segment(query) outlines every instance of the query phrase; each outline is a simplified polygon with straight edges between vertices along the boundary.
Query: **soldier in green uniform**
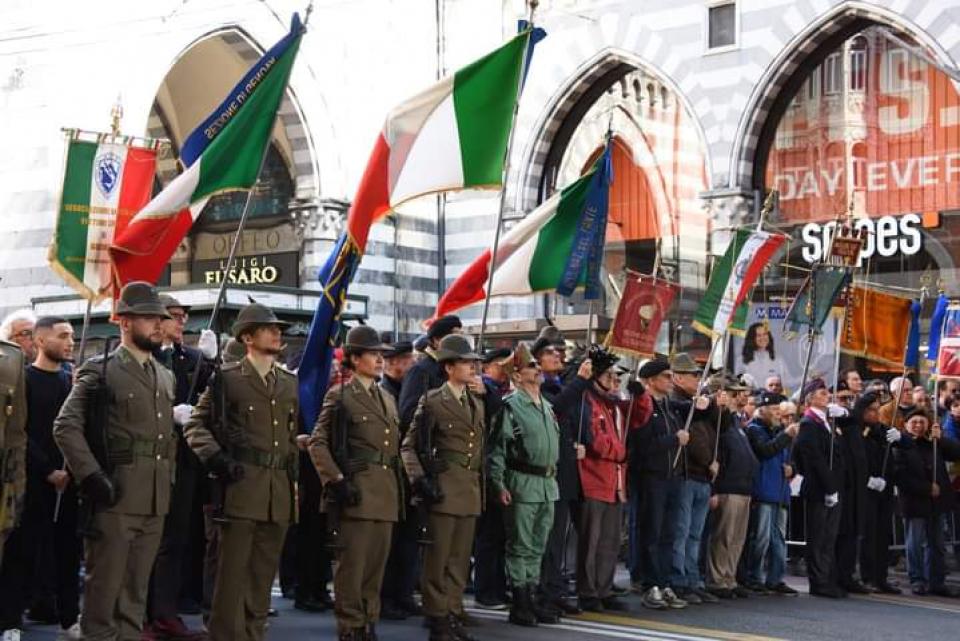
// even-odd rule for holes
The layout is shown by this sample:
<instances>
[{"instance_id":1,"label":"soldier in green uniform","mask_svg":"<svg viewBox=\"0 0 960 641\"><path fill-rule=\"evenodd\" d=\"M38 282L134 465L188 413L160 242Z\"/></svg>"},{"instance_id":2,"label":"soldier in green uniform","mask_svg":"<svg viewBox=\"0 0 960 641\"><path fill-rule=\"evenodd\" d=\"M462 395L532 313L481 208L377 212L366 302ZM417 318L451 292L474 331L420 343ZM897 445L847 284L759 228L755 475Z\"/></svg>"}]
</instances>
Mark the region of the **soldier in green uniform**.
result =
<instances>
[{"instance_id":1,"label":"soldier in green uniform","mask_svg":"<svg viewBox=\"0 0 960 641\"><path fill-rule=\"evenodd\" d=\"M146 282L132 282L123 288L117 306L122 344L106 358L96 356L79 368L74 385L54 423L53 434L73 478L79 482L82 494L95 510L85 538L85 584L81 623L83 638L89 641L121 639L125 641L139 639L144 618L148 582L161 537L164 518L168 510L176 449L173 421L174 375L157 363L151 354L162 342L161 320L169 317L155 288ZM88 419L98 416L106 417L106 425L88 425Z\"/></svg>"},{"instance_id":2,"label":"soldier in green uniform","mask_svg":"<svg viewBox=\"0 0 960 641\"><path fill-rule=\"evenodd\" d=\"M539 584L541 563L554 518L554 503L559 497L556 473L559 450L559 426L550 404L540 393L541 376L538 364L525 344L519 344L513 355L515 392L506 397L491 437L489 460L491 484L505 508L506 534L506 572L512 587L513 605L508 619L517 625L534 626L539 622L557 623L557 616L538 607L534 602L534 589Z\"/></svg>"},{"instance_id":3,"label":"soldier in green uniform","mask_svg":"<svg viewBox=\"0 0 960 641\"><path fill-rule=\"evenodd\" d=\"M236 340L244 345L247 354L238 362L223 365L201 397L184 431L190 447L217 477L222 493L222 504L215 506L216 518L222 518L214 592L208 628L212 641L258 641L263 638L270 602L271 590L286 530L295 517L294 485L298 468L297 432L298 398L296 377L275 362L281 350L282 331L288 326L263 305L255 303L242 308L232 329Z\"/></svg>"},{"instance_id":4,"label":"soldier in green uniform","mask_svg":"<svg viewBox=\"0 0 960 641\"><path fill-rule=\"evenodd\" d=\"M470 344L463 335L453 334L442 338L437 351L437 360L446 371L447 381L441 387L427 392L421 399L403 443L401 455L413 488L420 498L430 497L428 527L433 543L425 549L421 582L423 610L428 622L431 641L468 641L472 638L464 631L462 597L467 581L476 520L482 505L482 488L484 412L482 402L467 387L476 382L476 364L480 357L474 353Z\"/></svg>"},{"instance_id":5,"label":"soldier in green uniform","mask_svg":"<svg viewBox=\"0 0 960 641\"><path fill-rule=\"evenodd\" d=\"M24 375L25 362L23 352L16 344L0 340L0 424L0 562L2 562L3 547L7 535L15 526L19 517L26 483L25 464L26 438L26 401Z\"/></svg>"},{"instance_id":6,"label":"soldier in green uniform","mask_svg":"<svg viewBox=\"0 0 960 641\"><path fill-rule=\"evenodd\" d=\"M348 384L333 386L328 392L310 442L310 454L325 488L325 507L329 513L331 502L336 502L340 520L338 562L334 576L335 608L339 638L344 641L357 641L376 638L375 626L380 616L380 591L391 542L392 528L397 520L401 504L398 414L393 397L381 390L377 382L383 371L383 353L391 347L380 343L378 332L369 326L357 326L348 332L345 340L343 366L354 372Z\"/></svg>"}]
</instances>

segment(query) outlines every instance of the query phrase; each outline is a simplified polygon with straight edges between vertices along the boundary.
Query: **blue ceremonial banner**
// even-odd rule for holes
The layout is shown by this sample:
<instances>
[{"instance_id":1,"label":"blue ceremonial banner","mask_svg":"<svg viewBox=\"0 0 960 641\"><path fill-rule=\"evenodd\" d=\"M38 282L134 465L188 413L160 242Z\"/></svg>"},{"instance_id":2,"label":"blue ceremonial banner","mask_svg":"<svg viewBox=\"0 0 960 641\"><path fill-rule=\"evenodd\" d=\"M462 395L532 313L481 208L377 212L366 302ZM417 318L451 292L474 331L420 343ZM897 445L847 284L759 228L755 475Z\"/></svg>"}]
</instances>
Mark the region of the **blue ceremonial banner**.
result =
<instances>
[{"instance_id":1,"label":"blue ceremonial banner","mask_svg":"<svg viewBox=\"0 0 960 641\"><path fill-rule=\"evenodd\" d=\"M585 299L598 299L603 288L600 282L600 270L602 262L609 203L609 186L613 179L612 172L611 145L609 141L601 157L597 159L596 171L588 187L583 210L577 228L573 244L557 289L558 294L569 297L585 274Z\"/></svg>"},{"instance_id":2,"label":"blue ceremonial banner","mask_svg":"<svg viewBox=\"0 0 960 641\"><path fill-rule=\"evenodd\" d=\"M919 301L915 300L911 303L910 314L910 325L904 361L904 367L918 367L919 363L920 349L920 321L921 305Z\"/></svg>"},{"instance_id":3,"label":"blue ceremonial banner","mask_svg":"<svg viewBox=\"0 0 960 641\"><path fill-rule=\"evenodd\" d=\"M180 150L180 160L184 168L190 167L202 154L206 148L219 134L235 115L244 101L249 98L276 63L305 30L297 13L292 16L290 31L255 63L229 93L223 101L186 139Z\"/></svg>"},{"instance_id":4,"label":"blue ceremonial banner","mask_svg":"<svg viewBox=\"0 0 960 641\"><path fill-rule=\"evenodd\" d=\"M938 358L941 334L943 327L949 300L945 294L940 293L936 302L930 325L930 333L926 358L930 361L936 362Z\"/></svg>"},{"instance_id":5,"label":"blue ceremonial banner","mask_svg":"<svg viewBox=\"0 0 960 641\"><path fill-rule=\"evenodd\" d=\"M323 292L313 318L298 370L299 402L303 428L308 433L312 431L320 412L329 383L332 360L340 332L340 318L349 285L361 258L360 250L347 234L343 233L319 273L319 280L323 287Z\"/></svg>"}]
</instances>

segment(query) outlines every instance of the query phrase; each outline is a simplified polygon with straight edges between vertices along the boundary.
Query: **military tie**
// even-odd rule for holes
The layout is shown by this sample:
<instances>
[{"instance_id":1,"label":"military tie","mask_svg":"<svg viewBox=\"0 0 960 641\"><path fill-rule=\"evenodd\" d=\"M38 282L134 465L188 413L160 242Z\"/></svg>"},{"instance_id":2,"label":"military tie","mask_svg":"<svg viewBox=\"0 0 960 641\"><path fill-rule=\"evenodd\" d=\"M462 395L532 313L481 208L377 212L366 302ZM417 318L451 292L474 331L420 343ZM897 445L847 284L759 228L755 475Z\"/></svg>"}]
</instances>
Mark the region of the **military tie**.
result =
<instances>
[{"instance_id":1,"label":"military tie","mask_svg":"<svg viewBox=\"0 0 960 641\"><path fill-rule=\"evenodd\" d=\"M468 394L465 388L460 398L461 405L466 409L472 423L474 419L474 409L472 405L469 401Z\"/></svg>"},{"instance_id":2,"label":"military tie","mask_svg":"<svg viewBox=\"0 0 960 641\"><path fill-rule=\"evenodd\" d=\"M378 403L385 417L387 414L386 407L378 384L374 382L370 388L370 392L373 397Z\"/></svg>"},{"instance_id":3,"label":"military tie","mask_svg":"<svg viewBox=\"0 0 960 641\"><path fill-rule=\"evenodd\" d=\"M155 376L155 372L151 361L148 359L143 363L143 367L148 380L150 381L151 386L155 386L156 381Z\"/></svg>"},{"instance_id":4,"label":"military tie","mask_svg":"<svg viewBox=\"0 0 960 641\"><path fill-rule=\"evenodd\" d=\"M270 394L274 393L276 377L274 370L272 368L268 372L264 378L265 384Z\"/></svg>"}]
</instances>

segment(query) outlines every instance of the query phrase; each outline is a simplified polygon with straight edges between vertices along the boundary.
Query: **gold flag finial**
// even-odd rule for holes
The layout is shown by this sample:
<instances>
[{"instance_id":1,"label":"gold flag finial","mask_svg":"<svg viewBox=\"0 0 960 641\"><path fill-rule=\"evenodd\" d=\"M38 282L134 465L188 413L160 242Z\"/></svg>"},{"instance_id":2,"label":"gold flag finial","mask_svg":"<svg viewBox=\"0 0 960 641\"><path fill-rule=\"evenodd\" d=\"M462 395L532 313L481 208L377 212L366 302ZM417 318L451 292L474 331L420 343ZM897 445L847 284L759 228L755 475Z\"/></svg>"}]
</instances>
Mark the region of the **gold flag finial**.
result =
<instances>
[{"instance_id":1,"label":"gold flag finial","mask_svg":"<svg viewBox=\"0 0 960 641\"><path fill-rule=\"evenodd\" d=\"M120 136L120 123L123 116L123 110L121 97L119 94L111 112L111 135L115 138Z\"/></svg>"}]
</instances>

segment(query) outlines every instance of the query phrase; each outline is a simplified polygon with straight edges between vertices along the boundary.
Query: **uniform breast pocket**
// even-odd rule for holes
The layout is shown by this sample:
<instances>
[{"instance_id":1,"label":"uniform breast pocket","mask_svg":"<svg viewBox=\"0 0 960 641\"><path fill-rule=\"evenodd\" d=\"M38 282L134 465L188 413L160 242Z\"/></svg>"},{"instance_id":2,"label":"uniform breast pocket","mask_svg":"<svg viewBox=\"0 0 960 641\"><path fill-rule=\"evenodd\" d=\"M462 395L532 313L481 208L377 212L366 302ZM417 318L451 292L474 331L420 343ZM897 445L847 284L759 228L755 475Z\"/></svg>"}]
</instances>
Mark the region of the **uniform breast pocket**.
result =
<instances>
[{"instance_id":1,"label":"uniform breast pocket","mask_svg":"<svg viewBox=\"0 0 960 641\"><path fill-rule=\"evenodd\" d=\"M152 404L146 396L135 391L129 390L123 393L122 400L122 404L124 408L124 413L128 421L135 423L141 422L147 419L149 414L149 410L152 408Z\"/></svg>"}]
</instances>

